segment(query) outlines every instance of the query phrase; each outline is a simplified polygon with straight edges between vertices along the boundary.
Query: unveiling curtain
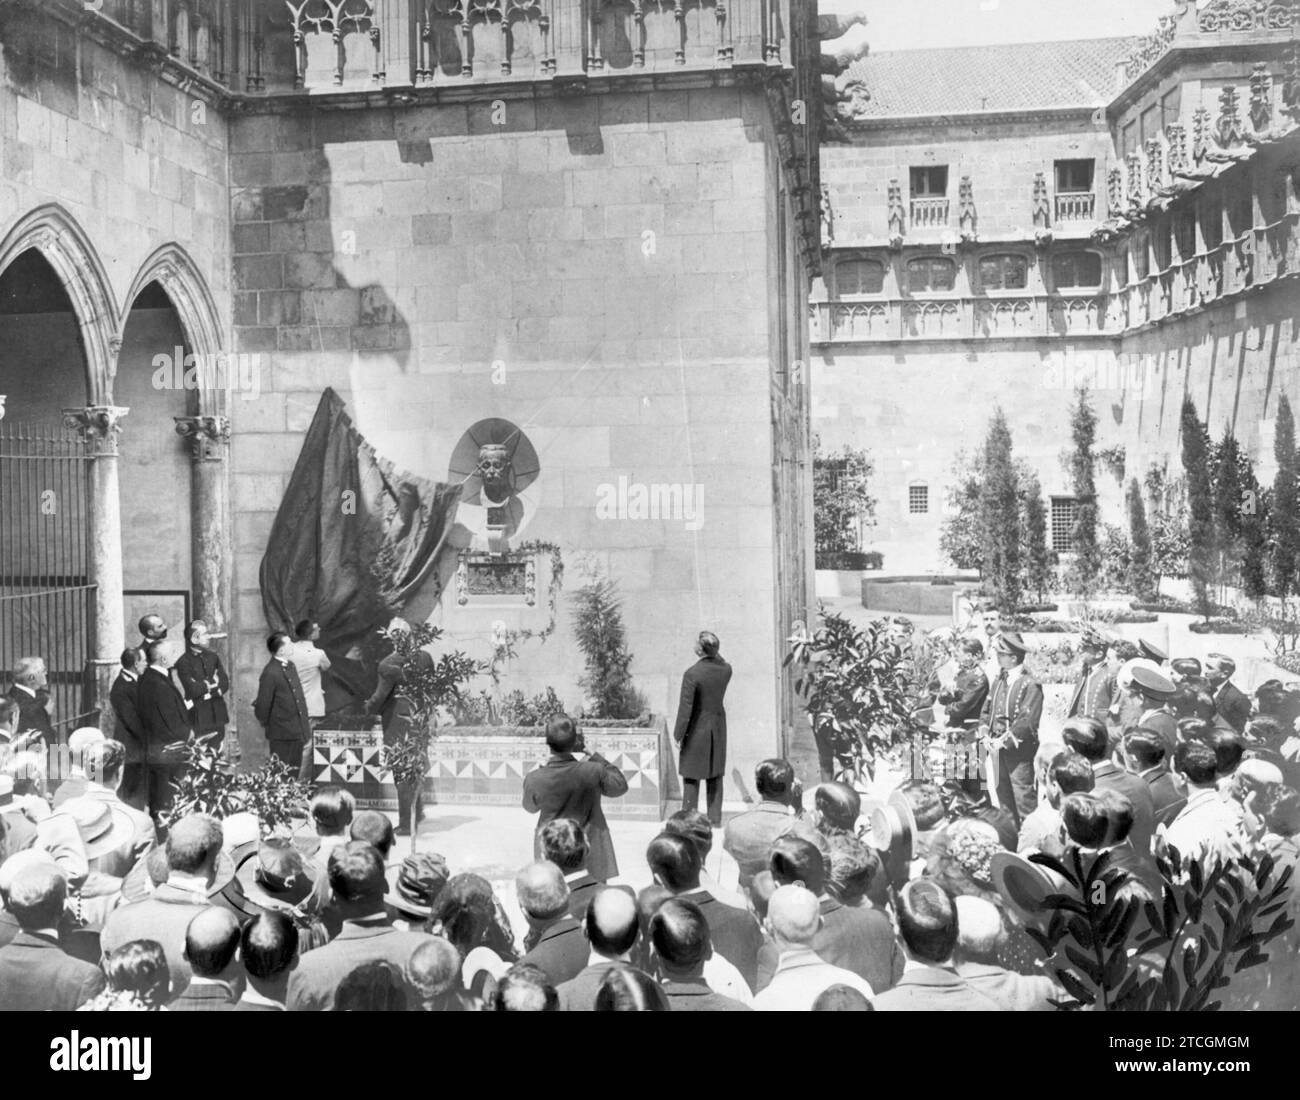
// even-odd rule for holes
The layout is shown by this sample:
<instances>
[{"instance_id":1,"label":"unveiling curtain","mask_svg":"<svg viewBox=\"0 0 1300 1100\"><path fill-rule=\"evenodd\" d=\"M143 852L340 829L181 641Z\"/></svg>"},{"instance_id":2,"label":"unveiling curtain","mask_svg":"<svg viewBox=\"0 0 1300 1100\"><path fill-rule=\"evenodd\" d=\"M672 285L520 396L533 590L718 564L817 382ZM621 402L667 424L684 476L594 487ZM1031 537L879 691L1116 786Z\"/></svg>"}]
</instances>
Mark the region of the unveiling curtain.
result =
<instances>
[{"instance_id":1,"label":"unveiling curtain","mask_svg":"<svg viewBox=\"0 0 1300 1100\"><path fill-rule=\"evenodd\" d=\"M399 470L378 454L353 425L342 399L330 388L323 393L271 531L259 576L265 614L270 628L291 632L298 621L311 617L321 624L320 646L328 653L332 668L325 676L328 709L332 712L360 702L374 689L377 633L401 609L435 569L455 517L461 487L431 481Z\"/></svg>"}]
</instances>

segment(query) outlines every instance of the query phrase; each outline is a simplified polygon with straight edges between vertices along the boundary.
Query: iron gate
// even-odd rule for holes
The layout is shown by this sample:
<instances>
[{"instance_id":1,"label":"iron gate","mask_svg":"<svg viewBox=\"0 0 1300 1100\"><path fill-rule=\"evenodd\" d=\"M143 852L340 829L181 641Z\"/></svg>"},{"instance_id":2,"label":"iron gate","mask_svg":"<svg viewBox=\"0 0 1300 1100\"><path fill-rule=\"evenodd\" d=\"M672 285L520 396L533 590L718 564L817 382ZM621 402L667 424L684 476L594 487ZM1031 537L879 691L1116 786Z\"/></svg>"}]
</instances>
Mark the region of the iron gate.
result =
<instances>
[{"instance_id":1,"label":"iron gate","mask_svg":"<svg viewBox=\"0 0 1300 1100\"><path fill-rule=\"evenodd\" d=\"M96 588L89 575L90 520L88 455L78 433L61 425L0 421L0 670L8 687L17 661L24 657L43 657L47 668L54 726L60 743L78 726L97 724L95 687L88 660L95 653L94 618ZM50 781L60 780L64 761L50 753Z\"/></svg>"}]
</instances>

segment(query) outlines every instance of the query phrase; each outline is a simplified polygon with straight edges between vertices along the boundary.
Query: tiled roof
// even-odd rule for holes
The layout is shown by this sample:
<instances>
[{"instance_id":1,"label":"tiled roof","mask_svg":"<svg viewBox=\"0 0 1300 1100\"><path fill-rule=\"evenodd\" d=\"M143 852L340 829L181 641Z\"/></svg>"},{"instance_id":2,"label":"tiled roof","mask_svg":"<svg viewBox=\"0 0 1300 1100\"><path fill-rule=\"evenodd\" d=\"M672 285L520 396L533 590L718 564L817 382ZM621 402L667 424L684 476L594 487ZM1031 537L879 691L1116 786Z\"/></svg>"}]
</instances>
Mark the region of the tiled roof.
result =
<instances>
[{"instance_id":1,"label":"tiled roof","mask_svg":"<svg viewBox=\"0 0 1300 1100\"><path fill-rule=\"evenodd\" d=\"M853 78L862 80L871 94L862 115L867 118L921 115L943 115L975 111L1016 111L1050 107L1095 106L1110 100L1115 90L1116 65L1130 53L1136 39L1121 37L1023 44L931 49L875 53L853 63L849 70Z\"/></svg>"}]
</instances>

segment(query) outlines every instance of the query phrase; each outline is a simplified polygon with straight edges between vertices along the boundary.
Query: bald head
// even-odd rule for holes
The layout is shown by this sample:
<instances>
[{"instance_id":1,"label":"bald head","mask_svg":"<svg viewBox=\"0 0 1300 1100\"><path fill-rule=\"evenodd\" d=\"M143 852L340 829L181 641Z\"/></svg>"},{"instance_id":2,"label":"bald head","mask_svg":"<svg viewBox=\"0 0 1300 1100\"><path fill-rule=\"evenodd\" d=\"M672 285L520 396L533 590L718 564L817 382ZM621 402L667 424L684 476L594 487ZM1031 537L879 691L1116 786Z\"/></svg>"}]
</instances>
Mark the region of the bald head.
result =
<instances>
[{"instance_id":1,"label":"bald head","mask_svg":"<svg viewBox=\"0 0 1300 1100\"><path fill-rule=\"evenodd\" d=\"M216 979L223 976L235 965L241 930L238 920L230 910L208 907L201 910L188 924L185 940L185 957L196 976Z\"/></svg>"},{"instance_id":2,"label":"bald head","mask_svg":"<svg viewBox=\"0 0 1300 1100\"><path fill-rule=\"evenodd\" d=\"M594 952L609 958L616 958L626 954L635 944L639 930L636 899L630 892L616 887L606 887L596 892L586 913L585 922L586 935Z\"/></svg>"},{"instance_id":3,"label":"bald head","mask_svg":"<svg viewBox=\"0 0 1300 1100\"><path fill-rule=\"evenodd\" d=\"M527 915L536 919L547 919L563 913L567 908L570 892L563 873L557 865L548 861L530 863L518 872L515 882L518 900L521 908Z\"/></svg>"},{"instance_id":4,"label":"bald head","mask_svg":"<svg viewBox=\"0 0 1300 1100\"><path fill-rule=\"evenodd\" d=\"M985 899L972 896L959 896L954 901L959 928L956 955L960 961L996 964L1004 930L1000 912L992 903Z\"/></svg>"},{"instance_id":5,"label":"bald head","mask_svg":"<svg viewBox=\"0 0 1300 1100\"><path fill-rule=\"evenodd\" d=\"M431 937L420 945L411 956L407 966L409 980L423 1000L430 1000L442 996L452 990L460 981L461 959L455 947L443 937Z\"/></svg>"},{"instance_id":6,"label":"bald head","mask_svg":"<svg viewBox=\"0 0 1300 1100\"><path fill-rule=\"evenodd\" d=\"M803 886L785 885L777 888L769 900L767 910L767 922L773 936L781 943L792 946L801 946L810 944L821 926L820 904L816 896Z\"/></svg>"}]
</instances>

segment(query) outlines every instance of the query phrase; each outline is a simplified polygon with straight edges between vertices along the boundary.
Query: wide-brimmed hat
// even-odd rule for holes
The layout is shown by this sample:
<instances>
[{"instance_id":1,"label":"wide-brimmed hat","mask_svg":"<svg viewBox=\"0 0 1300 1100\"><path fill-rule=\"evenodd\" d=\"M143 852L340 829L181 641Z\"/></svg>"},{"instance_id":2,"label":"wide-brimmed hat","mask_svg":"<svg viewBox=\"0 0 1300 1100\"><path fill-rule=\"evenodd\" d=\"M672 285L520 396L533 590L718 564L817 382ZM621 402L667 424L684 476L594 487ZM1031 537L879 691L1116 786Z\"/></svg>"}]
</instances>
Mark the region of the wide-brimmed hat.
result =
<instances>
[{"instance_id":1,"label":"wide-brimmed hat","mask_svg":"<svg viewBox=\"0 0 1300 1100\"><path fill-rule=\"evenodd\" d=\"M245 860L236 872L236 878L246 899L253 904L265 909L280 910L298 905L311 895L316 881L315 870L292 845L284 841L268 841L257 849L256 855Z\"/></svg>"},{"instance_id":2,"label":"wide-brimmed hat","mask_svg":"<svg viewBox=\"0 0 1300 1100\"><path fill-rule=\"evenodd\" d=\"M62 802L56 814L73 818L88 860L93 860L113 852L132 842L135 836L135 829L131 818L121 809L104 800L86 797L81 797Z\"/></svg>"},{"instance_id":3,"label":"wide-brimmed hat","mask_svg":"<svg viewBox=\"0 0 1300 1100\"><path fill-rule=\"evenodd\" d=\"M394 886L385 899L390 906L406 914L419 918L428 918L431 914L433 904L450 877L447 861L441 854L425 852L408 856L400 866Z\"/></svg>"},{"instance_id":4,"label":"wide-brimmed hat","mask_svg":"<svg viewBox=\"0 0 1300 1100\"><path fill-rule=\"evenodd\" d=\"M994 648L997 653L1019 656L1023 658L1028 652L1028 647L1019 632L1002 632L994 643Z\"/></svg>"},{"instance_id":5,"label":"wide-brimmed hat","mask_svg":"<svg viewBox=\"0 0 1300 1100\"><path fill-rule=\"evenodd\" d=\"M1003 850L993 854L990 861L990 872L993 885L1009 909L1025 925L1039 926L1049 921L1052 911L1042 904L1049 895L1071 892L1068 882L1060 876L1043 865L1034 863L1017 853Z\"/></svg>"},{"instance_id":6,"label":"wide-brimmed hat","mask_svg":"<svg viewBox=\"0 0 1300 1100\"><path fill-rule=\"evenodd\" d=\"M894 791L890 795L885 805L875 810L871 818L871 844L880 852L891 882L897 887L907 882L917 831L916 819L910 803L902 791Z\"/></svg>"},{"instance_id":7,"label":"wide-brimmed hat","mask_svg":"<svg viewBox=\"0 0 1300 1100\"><path fill-rule=\"evenodd\" d=\"M1133 687L1141 691L1141 693L1157 701L1166 701L1174 696L1176 689L1175 684L1160 672L1143 664L1136 664L1131 671L1131 676Z\"/></svg>"}]
</instances>

